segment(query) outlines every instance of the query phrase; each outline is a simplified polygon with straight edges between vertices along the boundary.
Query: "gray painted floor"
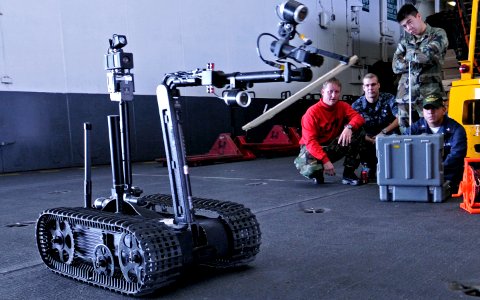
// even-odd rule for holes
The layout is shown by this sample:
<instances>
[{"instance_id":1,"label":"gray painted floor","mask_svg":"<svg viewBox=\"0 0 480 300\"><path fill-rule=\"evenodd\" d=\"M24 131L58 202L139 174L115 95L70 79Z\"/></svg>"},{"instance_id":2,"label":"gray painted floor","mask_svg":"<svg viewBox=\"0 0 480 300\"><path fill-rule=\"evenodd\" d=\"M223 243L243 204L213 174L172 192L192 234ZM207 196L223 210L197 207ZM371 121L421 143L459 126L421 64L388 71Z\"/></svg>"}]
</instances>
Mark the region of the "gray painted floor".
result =
<instances>
[{"instance_id":1,"label":"gray painted floor","mask_svg":"<svg viewBox=\"0 0 480 300\"><path fill-rule=\"evenodd\" d=\"M459 208L460 199L450 199L444 203L394 202L380 202L378 196L378 186L374 183L356 187L342 185L340 176L326 178L326 185L316 186L299 176L293 166L293 156L197 167L191 168L191 179L194 196L239 202L252 209L261 224L262 236L261 251L249 266L233 270L216 271L194 268L174 285L158 292L148 298L179 299L477 299L459 290L458 283L469 286L480 285L480 215L471 215ZM119 299L127 297L84 284L52 273L43 265L37 252L35 241L35 221L41 210L62 206L83 206L83 170L79 168L0 175L1 208L0 213L0 299ZM154 162L133 165L134 184L143 188L146 194L169 193L167 169ZM108 195L111 184L111 171L107 165L93 169L94 198ZM308 208L323 209L323 213L304 213Z\"/></svg>"}]
</instances>

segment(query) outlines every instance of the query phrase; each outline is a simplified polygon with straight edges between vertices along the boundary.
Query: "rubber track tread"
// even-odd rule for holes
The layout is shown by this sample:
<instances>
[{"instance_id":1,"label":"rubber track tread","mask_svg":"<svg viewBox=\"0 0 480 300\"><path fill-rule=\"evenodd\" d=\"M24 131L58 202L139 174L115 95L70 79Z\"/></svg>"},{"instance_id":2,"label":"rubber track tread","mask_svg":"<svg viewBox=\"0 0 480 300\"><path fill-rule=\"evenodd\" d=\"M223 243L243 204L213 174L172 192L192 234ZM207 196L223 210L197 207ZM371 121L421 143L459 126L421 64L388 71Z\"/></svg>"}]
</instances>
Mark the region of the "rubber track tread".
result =
<instances>
[{"instance_id":1,"label":"rubber track tread","mask_svg":"<svg viewBox=\"0 0 480 300\"><path fill-rule=\"evenodd\" d=\"M182 266L182 255L179 241L174 231L164 224L152 219L147 219L137 216L121 215L92 209L78 208L55 208L43 212L38 219L36 229L37 243L42 260L52 271L71 278L129 295L141 295L150 293L159 288L166 285L175 280L180 274ZM86 228L97 229L119 235L123 233L130 233L139 241L139 248L143 250L143 256L145 264L145 270L143 278L143 283L127 281L118 269L113 276L109 276L96 273L92 263L79 258L75 252L72 264L67 264L55 259L51 254L52 250L50 238L51 223L56 221L67 222L73 229L77 226L82 226ZM74 232L74 242L76 237Z\"/></svg>"},{"instance_id":2,"label":"rubber track tread","mask_svg":"<svg viewBox=\"0 0 480 300\"><path fill-rule=\"evenodd\" d=\"M214 212L229 229L232 235L232 250L231 255L217 259L208 264L217 267L231 267L245 264L253 260L259 251L261 242L261 233L259 224L254 214L247 208L244 205L233 202L193 197L192 202L195 211L195 215L202 215L202 212ZM162 207L172 207L172 196L163 194L151 194L140 199L150 204L159 205L161 210Z\"/></svg>"}]
</instances>

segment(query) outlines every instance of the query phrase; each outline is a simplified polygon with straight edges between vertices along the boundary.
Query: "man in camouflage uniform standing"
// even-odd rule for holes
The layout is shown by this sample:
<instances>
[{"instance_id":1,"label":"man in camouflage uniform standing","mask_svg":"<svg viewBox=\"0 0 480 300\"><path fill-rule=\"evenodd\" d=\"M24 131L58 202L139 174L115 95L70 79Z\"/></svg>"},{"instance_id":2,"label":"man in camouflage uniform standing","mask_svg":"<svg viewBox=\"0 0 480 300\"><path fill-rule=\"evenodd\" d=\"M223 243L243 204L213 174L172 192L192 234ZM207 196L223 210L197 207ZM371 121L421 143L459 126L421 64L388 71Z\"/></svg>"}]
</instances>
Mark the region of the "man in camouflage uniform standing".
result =
<instances>
[{"instance_id":1,"label":"man in camouflage uniform standing","mask_svg":"<svg viewBox=\"0 0 480 300\"><path fill-rule=\"evenodd\" d=\"M396 97L398 104L399 112L398 117L401 134L409 134L409 101L411 104L412 113L416 111L419 117L423 116L422 105L422 100L428 95L435 93L440 94L445 98L445 94L442 83L442 76L441 72L445 54L448 47L448 39L446 33L443 29L432 27L424 22L421 15L415 7L410 4L403 5L397 14L397 21L405 29L405 36L401 39L393 56L392 66L394 74L401 74ZM409 72L411 79L411 83L409 83Z\"/></svg>"},{"instance_id":2,"label":"man in camouflage uniform standing","mask_svg":"<svg viewBox=\"0 0 480 300\"><path fill-rule=\"evenodd\" d=\"M354 172L360 163L359 156L359 150L363 147L365 133L362 127L365 121L361 115L357 112L347 103L339 100L341 91L341 84L338 79L333 78L326 81L323 85L321 90L322 98L315 104L310 107L303 116L301 121L302 129L302 137L300 141L300 152L294 163L300 174L309 179L313 179L314 183L319 184L324 183L324 173L330 176L336 175L336 171L333 163L345 157L342 184L359 185L360 181Z\"/></svg>"},{"instance_id":3,"label":"man in camouflage uniform standing","mask_svg":"<svg viewBox=\"0 0 480 300\"><path fill-rule=\"evenodd\" d=\"M364 94L352 104L352 108L361 114L365 121L364 129L366 134L364 147L360 152L360 158L362 163L366 164L369 169L369 178L376 179L376 168L377 164L376 149L376 137L379 135L398 133L398 121L397 117L398 111L398 107L394 95L388 93L380 92L380 84L377 75L368 72L363 78L363 88Z\"/></svg>"}]
</instances>

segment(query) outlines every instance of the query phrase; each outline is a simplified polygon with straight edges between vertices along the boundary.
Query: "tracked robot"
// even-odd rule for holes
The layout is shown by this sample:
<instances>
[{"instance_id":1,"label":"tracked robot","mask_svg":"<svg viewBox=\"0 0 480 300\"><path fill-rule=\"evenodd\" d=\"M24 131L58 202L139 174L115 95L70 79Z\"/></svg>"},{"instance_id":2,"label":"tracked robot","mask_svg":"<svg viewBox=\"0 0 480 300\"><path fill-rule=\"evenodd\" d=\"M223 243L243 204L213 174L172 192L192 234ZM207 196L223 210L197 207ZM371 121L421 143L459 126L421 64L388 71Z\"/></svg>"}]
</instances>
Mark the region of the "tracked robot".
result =
<instances>
[{"instance_id":1,"label":"tracked robot","mask_svg":"<svg viewBox=\"0 0 480 300\"><path fill-rule=\"evenodd\" d=\"M271 51L280 58L269 65L282 64L281 68L272 71L228 74L214 70L212 63L204 69L167 74L156 90L169 174L171 194L142 195L143 191L132 184L132 168L130 155L129 106L134 97L133 54L122 51L127 42L124 35L114 35L110 42L110 46L105 60L110 98L119 104L119 115L108 116L112 180L112 195L92 200L90 138L92 127L90 123L84 123L85 143L85 193L83 207L62 207L44 210L36 223L36 241L41 258L47 267L56 273L84 282L128 295L142 295L150 293L176 280L188 266L203 265L221 268L240 266L251 262L259 252L261 241L260 225L252 211L241 204L225 201L193 197L191 189L182 128L182 111L179 87L206 86L209 92L226 87L222 99L229 105L248 106L251 100L247 89L252 87L254 83L273 82L310 81L312 77L310 66L320 66L324 58L305 43L298 47L289 46L288 41L296 35L295 26L306 17L307 7L295 1L288 1L276 8L283 18L279 32L282 38L274 40ZM296 68L286 60L291 59L308 66Z\"/></svg>"}]
</instances>

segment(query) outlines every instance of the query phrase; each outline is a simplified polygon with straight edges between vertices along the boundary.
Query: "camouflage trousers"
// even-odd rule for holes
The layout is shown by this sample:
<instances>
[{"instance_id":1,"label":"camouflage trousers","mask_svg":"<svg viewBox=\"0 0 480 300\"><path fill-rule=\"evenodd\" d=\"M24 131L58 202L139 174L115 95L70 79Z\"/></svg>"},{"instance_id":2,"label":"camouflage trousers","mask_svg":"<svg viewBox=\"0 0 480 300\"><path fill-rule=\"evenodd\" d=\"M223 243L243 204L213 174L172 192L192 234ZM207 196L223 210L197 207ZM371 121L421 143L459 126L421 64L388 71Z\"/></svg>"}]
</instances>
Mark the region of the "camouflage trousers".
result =
<instances>
[{"instance_id":1,"label":"camouflage trousers","mask_svg":"<svg viewBox=\"0 0 480 300\"><path fill-rule=\"evenodd\" d=\"M409 120L409 104L407 103L398 103L398 114L397 116L399 124L400 133L403 135L409 134L410 121ZM423 117L423 109L422 104L417 102L418 103L412 103L411 109L412 111L412 124L416 121L421 117Z\"/></svg>"},{"instance_id":2,"label":"camouflage trousers","mask_svg":"<svg viewBox=\"0 0 480 300\"><path fill-rule=\"evenodd\" d=\"M333 163L345 157L344 164L345 167L350 167L355 169L359 166L360 160L360 151L364 148L365 140L365 132L363 128L353 133L351 143L347 146L341 146L338 142L338 137L333 140L329 145L323 146L323 149L326 153L330 161ZM307 150L305 145L300 145L300 152L298 156L294 161L295 166L302 176L310 179L315 178L317 173L323 172L324 167L322 162L311 155Z\"/></svg>"}]
</instances>

